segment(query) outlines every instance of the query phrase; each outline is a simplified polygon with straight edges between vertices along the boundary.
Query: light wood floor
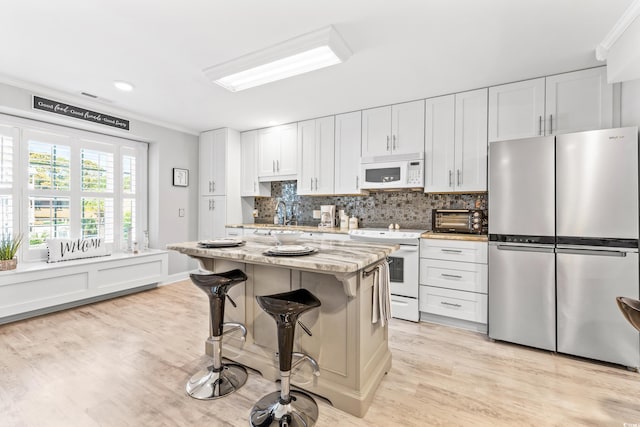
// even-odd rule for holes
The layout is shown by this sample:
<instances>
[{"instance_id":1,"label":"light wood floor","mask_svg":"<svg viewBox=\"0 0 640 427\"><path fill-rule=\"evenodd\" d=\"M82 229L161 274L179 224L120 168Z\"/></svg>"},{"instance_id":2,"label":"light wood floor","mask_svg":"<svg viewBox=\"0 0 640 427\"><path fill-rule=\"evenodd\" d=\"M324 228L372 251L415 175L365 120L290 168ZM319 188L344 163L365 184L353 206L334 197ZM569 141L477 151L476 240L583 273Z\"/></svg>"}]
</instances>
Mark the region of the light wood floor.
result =
<instances>
[{"instance_id":1,"label":"light wood floor","mask_svg":"<svg viewBox=\"0 0 640 427\"><path fill-rule=\"evenodd\" d=\"M0 326L0 426L138 426L246 426L249 409L262 395L277 389L277 385L251 373L247 385L233 395L217 401L198 401L184 395L184 384L191 374L208 363L203 351L203 342L208 326L206 296L188 282L181 282L154 290L20 322ZM492 343L484 335L437 325L392 320L390 330L393 368L383 380L371 408L363 420L346 414L321 401L318 426L545 425L601 425L622 426L626 423L640 423L640 375L627 370L503 343Z\"/></svg>"}]
</instances>

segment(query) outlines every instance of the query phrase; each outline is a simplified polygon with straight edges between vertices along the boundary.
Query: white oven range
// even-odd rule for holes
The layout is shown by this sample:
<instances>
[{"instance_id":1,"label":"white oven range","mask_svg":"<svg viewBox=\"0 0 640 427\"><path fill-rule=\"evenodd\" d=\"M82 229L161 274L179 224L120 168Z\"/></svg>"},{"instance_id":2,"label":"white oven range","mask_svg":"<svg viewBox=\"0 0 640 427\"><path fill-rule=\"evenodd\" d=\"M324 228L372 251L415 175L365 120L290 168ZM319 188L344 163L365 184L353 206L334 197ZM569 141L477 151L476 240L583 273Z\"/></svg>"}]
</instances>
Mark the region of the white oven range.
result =
<instances>
[{"instance_id":1,"label":"white oven range","mask_svg":"<svg viewBox=\"0 0 640 427\"><path fill-rule=\"evenodd\" d=\"M418 301L419 289L419 262L420 236L426 230L394 230L379 228L364 228L349 231L350 239L362 241L391 243L400 245L400 249L390 255L389 260L392 317L415 322L419 321L419 305Z\"/></svg>"}]
</instances>

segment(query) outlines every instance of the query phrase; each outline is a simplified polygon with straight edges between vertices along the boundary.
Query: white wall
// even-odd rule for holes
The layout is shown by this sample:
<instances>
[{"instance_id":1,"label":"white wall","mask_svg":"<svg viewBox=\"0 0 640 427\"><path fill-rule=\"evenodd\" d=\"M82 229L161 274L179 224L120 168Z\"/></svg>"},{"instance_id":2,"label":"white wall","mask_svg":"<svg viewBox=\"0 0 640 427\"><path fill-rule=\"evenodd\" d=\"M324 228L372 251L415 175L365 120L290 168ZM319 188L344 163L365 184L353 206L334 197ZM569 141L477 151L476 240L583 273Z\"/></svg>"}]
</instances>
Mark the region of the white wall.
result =
<instances>
[{"instance_id":1,"label":"white wall","mask_svg":"<svg viewBox=\"0 0 640 427\"><path fill-rule=\"evenodd\" d=\"M0 112L13 115L131 139L149 142L149 154L148 181L149 185L148 218L148 225L150 236L150 244L152 248L164 249L168 243L197 240L198 211L198 136L190 133L179 131L133 118L126 112L120 112L112 107L97 105L75 97L39 88L35 90L22 88L0 82ZM44 112L38 112L32 109L32 97L35 94L113 115L130 120L130 132L113 130L108 127L89 123ZM195 262L184 255L170 252L168 272L170 276L179 277L198 266ZM189 187L172 187L172 171L174 167L189 169ZM184 218L177 215L179 207L185 210Z\"/></svg>"}]
</instances>

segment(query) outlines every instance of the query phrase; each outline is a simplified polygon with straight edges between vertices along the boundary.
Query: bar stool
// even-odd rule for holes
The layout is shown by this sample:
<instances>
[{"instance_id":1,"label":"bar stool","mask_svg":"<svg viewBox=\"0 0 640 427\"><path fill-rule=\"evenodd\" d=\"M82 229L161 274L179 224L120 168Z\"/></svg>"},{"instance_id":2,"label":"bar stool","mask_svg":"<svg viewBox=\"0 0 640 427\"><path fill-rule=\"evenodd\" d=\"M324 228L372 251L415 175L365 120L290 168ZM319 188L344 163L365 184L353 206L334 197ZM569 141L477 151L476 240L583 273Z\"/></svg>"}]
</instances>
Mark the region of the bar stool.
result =
<instances>
[{"instance_id":1,"label":"bar stool","mask_svg":"<svg viewBox=\"0 0 640 427\"><path fill-rule=\"evenodd\" d=\"M205 369L200 371L191 377L186 386L186 391L189 396L202 400L216 399L232 393L244 385L248 375L246 370L242 365L222 363L221 344L223 335L241 329L243 340L246 335L246 329L243 324L234 322L223 323L224 315L225 301L227 297L235 308L235 303L227 294L230 287L247 280L247 276L239 268L230 271L211 274L190 274L191 279L195 285L205 292L209 298L210 308L210 323L212 334L208 340L212 345L213 352L212 359L213 364ZM223 331L225 326L232 326L227 331Z\"/></svg>"},{"instance_id":2,"label":"bar stool","mask_svg":"<svg viewBox=\"0 0 640 427\"><path fill-rule=\"evenodd\" d=\"M616 297L616 301L619 308L625 318L636 330L640 331L640 301L627 297Z\"/></svg>"},{"instance_id":3,"label":"bar stool","mask_svg":"<svg viewBox=\"0 0 640 427\"><path fill-rule=\"evenodd\" d=\"M305 289L299 289L289 292L256 297L259 306L276 321L278 339L279 363L281 382L281 390L263 396L253 407L250 414L250 424L254 427L262 427L275 426L284 427L313 426L318 418L318 407L314 399L303 391L290 391L290 374L292 369L305 360L311 363L315 376L319 375L318 363L311 356L297 352L293 352L295 326L297 322L308 335L313 335L298 319L301 314L315 307L319 307L321 303L312 293ZM292 364L292 357L299 357L298 361Z\"/></svg>"}]
</instances>

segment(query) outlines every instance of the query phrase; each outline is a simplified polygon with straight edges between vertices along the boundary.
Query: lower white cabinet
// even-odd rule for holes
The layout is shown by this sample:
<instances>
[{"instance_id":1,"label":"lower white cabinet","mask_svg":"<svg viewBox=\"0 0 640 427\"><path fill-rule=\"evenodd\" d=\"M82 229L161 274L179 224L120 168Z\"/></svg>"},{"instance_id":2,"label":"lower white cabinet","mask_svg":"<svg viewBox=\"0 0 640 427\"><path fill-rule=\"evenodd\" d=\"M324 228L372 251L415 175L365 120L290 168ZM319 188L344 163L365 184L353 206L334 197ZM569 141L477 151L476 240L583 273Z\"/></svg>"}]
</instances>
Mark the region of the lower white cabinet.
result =
<instances>
[{"instance_id":1,"label":"lower white cabinet","mask_svg":"<svg viewBox=\"0 0 640 427\"><path fill-rule=\"evenodd\" d=\"M419 305L423 320L431 321L465 327L482 331L486 331L488 303L487 295L488 287L487 251L488 243L480 241L468 241L436 239L422 239L421 244Z\"/></svg>"},{"instance_id":2,"label":"lower white cabinet","mask_svg":"<svg viewBox=\"0 0 640 427\"><path fill-rule=\"evenodd\" d=\"M225 226L227 222L226 197L224 196L201 196L199 207L200 211L199 214L198 239L200 240L215 239L226 235Z\"/></svg>"},{"instance_id":3,"label":"lower white cabinet","mask_svg":"<svg viewBox=\"0 0 640 427\"><path fill-rule=\"evenodd\" d=\"M424 312L473 322L486 324L487 320L487 295L471 292L460 291L430 286L420 286L420 310Z\"/></svg>"}]
</instances>

